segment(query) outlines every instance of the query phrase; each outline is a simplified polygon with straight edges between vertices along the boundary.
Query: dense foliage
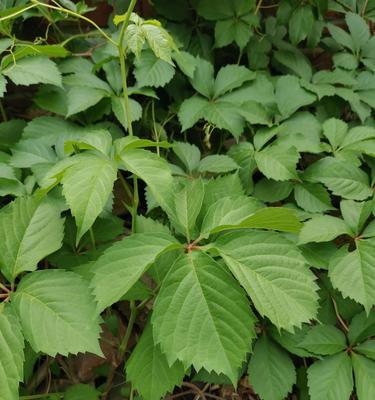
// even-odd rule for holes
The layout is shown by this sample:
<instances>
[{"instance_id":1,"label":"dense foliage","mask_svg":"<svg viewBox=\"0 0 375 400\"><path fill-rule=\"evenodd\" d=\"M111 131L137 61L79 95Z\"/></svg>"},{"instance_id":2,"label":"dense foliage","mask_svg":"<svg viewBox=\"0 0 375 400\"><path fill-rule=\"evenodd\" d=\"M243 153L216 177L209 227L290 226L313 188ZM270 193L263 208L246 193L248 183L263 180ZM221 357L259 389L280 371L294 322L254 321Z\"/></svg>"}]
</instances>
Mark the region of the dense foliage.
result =
<instances>
[{"instance_id":1,"label":"dense foliage","mask_svg":"<svg viewBox=\"0 0 375 400\"><path fill-rule=\"evenodd\" d=\"M371 400L375 399L375 210L373 198L375 179L375 36L375 0L282 0L278 2L255 0L171 0L138 1L3 0L0 5L0 281L0 400L33 399L67 400L126 399L194 398L284 400Z\"/></svg>"}]
</instances>

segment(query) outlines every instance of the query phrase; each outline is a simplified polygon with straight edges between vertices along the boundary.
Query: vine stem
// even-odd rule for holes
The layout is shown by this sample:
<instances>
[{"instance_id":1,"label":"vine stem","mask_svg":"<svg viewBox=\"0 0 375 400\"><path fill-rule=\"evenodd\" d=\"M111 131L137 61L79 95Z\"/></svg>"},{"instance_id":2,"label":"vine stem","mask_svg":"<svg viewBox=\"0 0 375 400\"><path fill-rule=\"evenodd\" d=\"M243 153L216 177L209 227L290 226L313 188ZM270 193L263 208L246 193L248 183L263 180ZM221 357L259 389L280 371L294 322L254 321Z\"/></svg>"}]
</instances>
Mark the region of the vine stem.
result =
<instances>
[{"instance_id":1,"label":"vine stem","mask_svg":"<svg viewBox=\"0 0 375 400\"><path fill-rule=\"evenodd\" d=\"M336 301L335 300L333 297L331 297L334 308L335 313L338 320L340 324L346 333L349 332L349 328L348 327L340 315L339 312Z\"/></svg>"},{"instance_id":2,"label":"vine stem","mask_svg":"<svg viewBox=\"0 0 375 400\"><path fill-rule=\"evenodd\" d=\"M0 111L3 121L3 122L7 122L8 120L6 112L2 102L0 98Z\"/></svg>"},{"instance_id":3,"label":"vine stem","mask_svg":"<svg viewBox=\"0 0 375 400\"><path fill-rule=\"evenodd\" d=\"M137 313L137 309L135 303L135 301L130 301L130 309L131 311L128 324L125 335L121 341L119 348L119 352L120 358L124 358L125 354L128 344L134 325Z\"/></svg>"}]
</instances>

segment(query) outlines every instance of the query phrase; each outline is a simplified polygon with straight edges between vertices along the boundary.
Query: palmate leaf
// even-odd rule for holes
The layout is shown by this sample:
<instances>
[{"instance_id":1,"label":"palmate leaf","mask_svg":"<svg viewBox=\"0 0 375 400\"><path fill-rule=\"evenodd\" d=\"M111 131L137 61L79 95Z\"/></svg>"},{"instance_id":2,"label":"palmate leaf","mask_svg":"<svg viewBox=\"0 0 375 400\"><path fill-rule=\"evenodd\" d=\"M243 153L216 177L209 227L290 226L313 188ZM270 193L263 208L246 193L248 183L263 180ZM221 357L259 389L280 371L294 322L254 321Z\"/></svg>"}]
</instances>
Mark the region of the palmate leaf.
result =
<instances>
[{"instance_id":1,"label":"palmate leaf","mask_svg":"<svg viewBox=\"0 0 375 400\"><path fill-rule=\"evenodd\" d=\"M347 353L343 352L338 354L325 358L312 364L308 370L308 383L311 400L348 400L353 388L352 366L350 358Z\"/></svg>"},{"instance_id":2,"label":"palmate leaf","mask_svg":"<svg viewBox=\"0 0 375 400\"><path fill-rule=\"evenodd\" d=\"M13 282L20 272L35 270L38 262L61 247L62 243L64 228L64 221L60 216L60 209L51 202L44 201L36 196L31 197L22 197L17 199L1 210L0 215L0 235L2 239L0 241L0 267L1 271L8 280Z\"/></svg>"},{"instance_id":3,"label":"palmate leaf","mask_svg":"<svg viewBox=\"0 0 375 400\"><path fill-rule=\"evenodd\" d=\"M157 256L169 247L173 247L176 242L171 236L159 232L157 233L134 234L125 238L108 248L92 267L93 276L91 285L97 301L99 311L103 310L107 307L118 301L138 280Z\"/></svg>"},{"instance_id":4,"label":"palmate leaf","mask_svg":"<svg viewBox=\"0 0 375 400\"><path fill-rule=\"evenodd\" d=\"M175 386L181 384L185 373L185 369L180 361L176 361L173 365L169 366L166 356L161 352L160 347L154 343L151 324L148 323L141 336L126 365L126 374L127 378L144 400L158 400L168 392L173 390Z\"/></svg>"},{"instance_id":5,"label":"palmate leaf","mask_svg":"<svg viewBox=\"0 0 375 400\"><path fill-rule=\"evenodd\" d=\"M270 319L272 323L278 327L290 331L315 317L318 305L317 301L318 297L316 293L317 287L314 281L314 276L305 264L304 259L294 244L279 234L275 233L257 231L259 232L235 232L224 235L215 242L214 246L219 252L234 275L248 293L260 314Z\"/></svg>"},{"instance_id":6,"label":"palmate leaf","mask_svg":"<svg viewBox=\"0 0 375 400\"><path fill-rule=\"evenodd\" d=\"M181 255L170 270L163 283L155 303L152 321L155 342L160 343L162 350L166 355L170 365L178 359L186 366L193 365L196 370L204 369L227 375L234 385L238 378L238 371L247 354L250 350L251 341L254 336L254 320L245 294L229 272L207 255L199 251L194 251L190 253Z\"/></svg>"},{"instance_id":7,"label":"palmate leaf","mask_svg":"<svg viewBox=\"0 0 375 400\"><path fill-rule=\"evenodd\" d=\"M115 163L109 159L95 154L87 152L74 157L78 160L64 172L62 181L63 187L63 193L74 217L78 228L76 241L78 243L81 238L90 228L104 208L112 192L113 186L117 173L117 168Z\"/></svg>"},{"instance_id":8,"label":"palmate leaf","mask_svg":"<svg viewBox=\"0 0 375 400\"><path fill-rule=\"evenodd\" d=\"M363 305L368 314L375 303L375 249L374 242L369 240L356 240L356 250L349 252L344 248L335 255L331 260L329 267L329 275L334 287L341 291L345 297L349 297Z\"/></svg>"},{"instance_id":9,"label":"palmate leaf","mask_svg":"<svg viewBox=\"0 0 375 400\"><path fill-rule=\"evenodd\" d=\"M1 304L0 307L0 400L19 400L18 389L19 383L23 380L24 346L24 339L21 331L21 327L12 307L13 306Z\"/></svg>"},{"instance_id":10,"label":"palmate leaf","mask_svg":"<svg viewBox=\"0 0 375 400\"><path fill-rule=\"evenodd\" d=\"M101 350L99 346L100 322L99 315L96 311L96 305L86 280L74 273L61 270L44 270L30 273L22 279L11 299L12 304L15 308L20 319L24 335L27 340L36 352L42 352L54 357L58 353L63 355L74 354L81 352L90 352L101 355Z\"/></svg>"},{"instance_id":11,"label":"palmate leaf","mask_svg":"<svg viewBox=\"0 0 375 400\"><path fill-rule=\"evenodd\" d=\"M296 381L296 372L292 361L288 354L280 347L268 338L264 334L256 343L254 347L254 351L249 363L248 371L249 377L249 381L257 394L259 394L262 400L280 400L285 398L292 389L293 385Z\"/></svg>"}]
</instances>

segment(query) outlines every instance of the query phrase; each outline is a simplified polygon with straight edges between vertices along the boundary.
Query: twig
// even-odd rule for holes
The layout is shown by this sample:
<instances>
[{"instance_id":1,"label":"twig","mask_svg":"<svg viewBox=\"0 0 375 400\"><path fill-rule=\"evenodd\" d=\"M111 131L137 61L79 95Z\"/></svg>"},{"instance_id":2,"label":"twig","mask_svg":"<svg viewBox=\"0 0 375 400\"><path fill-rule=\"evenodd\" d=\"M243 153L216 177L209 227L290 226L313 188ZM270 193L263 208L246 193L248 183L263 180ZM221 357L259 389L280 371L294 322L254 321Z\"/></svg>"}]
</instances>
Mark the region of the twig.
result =
<instances>
[{"instance_id":1,"label":"twig","mask_svg":"<svg viewBox=\"0 0 375 400\"><path fill-rule=\"evenodd\" d=\"M337 318L340 323L340 324L345 331L345 332L349 332L349 328L348 327L344 321L341 317L339 313L339 312L336 301L335 300L333 297L331 297L335 312Z\"/></svg>"}]
</instances>

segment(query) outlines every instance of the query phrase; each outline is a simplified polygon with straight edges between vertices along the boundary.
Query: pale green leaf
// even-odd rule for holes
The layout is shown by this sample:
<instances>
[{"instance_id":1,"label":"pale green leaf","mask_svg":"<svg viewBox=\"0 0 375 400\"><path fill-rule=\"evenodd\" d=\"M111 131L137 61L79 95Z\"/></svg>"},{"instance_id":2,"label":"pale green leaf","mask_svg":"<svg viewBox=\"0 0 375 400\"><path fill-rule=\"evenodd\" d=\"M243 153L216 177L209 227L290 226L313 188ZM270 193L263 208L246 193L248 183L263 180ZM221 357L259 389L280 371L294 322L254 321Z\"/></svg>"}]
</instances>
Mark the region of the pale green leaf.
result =
<instances>
[{"instance_id":1,"label":"pale green leaf","mask_svg":"<svg viewBox=\"0 0 375 400\"><path fill-rule=\"evenodd\" d=\"M41 83L62 86L62 82L61 75L55 63L46 57L40 56L32 56L17 60L16 64L10 66L1 72L12 80L17 85L28 85Z\"/></svg>"},{"instance_id":2,"label":"pale green leaf","mask_svg":"<svg viewBox=\"0 0 375 400\"><path fill-rule=\"evenodd\" d=\"M24 349L24 339L21 330L20 324L11 306L2 304L0 306L0 400L19 400L18 388L20 383L23 379Z\"/></svg>"},{"instance_id":3,"label":"pale green leaf","mask_svg":"<svg viewBox=\"0 0 375 400\"><path fill-rule=\"evenodd\" d=\"M291 41L293 45L296 45L303 40L309 35L313 25L314 21L314 16L313 11L310 5L302 5L295 8L289 20L289 36Z\"/></svg>"},{"instance_id":4,"label":"pale green leaf","mask_svg":"<svg viewBox=\"0 0 375 400\"><path fill-rule=\"evenodd\" d=\"M340 290L344 297L349 297L354 300L363 305L368 314L375 303L375 248L373 242L366 240L358 240L356 243L356 249L350 252L344 249L331 259L329 267L329 275L333 285L336 289Z\"/></svg>"},{"instance_id":5,"label":"pale green leaf","mask_svg":"<svg viewBox=\"0 0 375 400\"><path fill-rule=\"evenodd\" d=\"M307 372L308 378L309 393L311 397L311 400L348 400L353 389L353 382L351 361L350 358L346 352L343 352L315 362L309 368Z\"/></svg>"},{"instance_id":6,"label":"pale green leaf","mask_svg":"<svg viewBox=\"0 0 375 400\"><path fill-rule=\"evenodd\" d=\"M286 352L276 344L270 340L267 336L263 335L256 343L254 347L254 351L249 363L248 372L249 378L249 382L254 389L256 393L260 396L262 400L280 400L285 398L290 391L291 393L293 385L296 383L296 372L292 360Z\"/></svg>"},{"instance_id":7,"label":"pale green leaf","mask_svg":"<svg viewBox=\"0 0 375 400\"><path fill-rule=\"evenodd\" d=\"M293 191L294 185L292 182L278 181L270 180L266 178L263 178L255 184L253 195L260 200L273 203L279 201L286 199L290 194Z\"/></svg>"},{"instance_id":8,"label":"pale green leaf","mask_svg":"<svg viewBox=\"0 0 375 400\"><path fill-rule=\"evenodd\" d=\"M327 215L318 215L304 223L304 225L300 233L299 240L299 244L314 242L327 242L332 240L339 236L344 234L351 235L353 234L350 229L345 223L342 219L335 217Z\"/></svg>"},{"instance_id":9,"label":"pale green leaf","mask_svg":"<svg viewBox=\"0 0 375 400\"><path fill-rule=\"evenodd\" d=\"M328 139L331 145L334 150L338 148L346 137L348 131L348 127L346 123L339 119L334 118L330 118L324 122L323 127L323 133Z\"/></svg>"},{"instance_id":10,"label":"pale green leaf","mask_svg":"<svg viewBox=\"0 0 375 400\"><path fill-rule=\"evenodd\" d=\"M0 216L0 235L2 239L0 242L0 267L1 271L8 280L13 282L18 274L25 271L31 271L37 269L37 263L46 256L56 251L61 247L64 229L63 220L60 216L60 210L48 201L43 201L35 196L33 197L20 197L5 207L1 209Z\"/></svg>"},{"instance_id":11,"label":"pale green leaf","mask_svg":"<svg viewBox=\"0 0 375 400\"><path fill-rule=\"evenodd\" d=\"M29 168L37 164L44 163L54 163L58 160L56 154L52 148L46 143L41 139L26 139L18 142L12 149L12 157L10 162L12 166L19 168Z\"/></svg>"},{"instance_id":12,"label":"pale green leaf","mask_svg":"<svg viewBox=\"0 0 375 400\"><path fill-rule=\"evenodd\" d=\"M202 95L207 98L211 98L214 92L214 70L213 65L209 62L201 58L197 57L197 65L193 77L190 81L194 89Z\"/></svg>"},{"instance_id":13,"label":"pale green leaf","mask_svg":"<svg viewBox=\"0 0 375 400\"><path fill-rule=\"evenodd\" d=\"M171 236L159 232L155 233L135 234L125 238L109 247L99 259L95 263L92 267L93 276L91 285L94 294L98 303L98 309L101 311L119 300L138 280L158 255L175 242Z\"/></svg>"},{"instance_id":14,"label":"pale green leaf","mask_svg":"<svg viewBox=\"0 0 375 400\"><path fill-rule=\"evenodd\" d=\"M279 181L294 179L298 179L296 169L296 165L300 157L298 152L294 147L288 148L281 147L276 145L277 146L271 146L255 153L255 159L259 169L267 178Z\"/></svg>"},{"instance_id":15,"label":"pale green leaf","mask_svg":"<svg viewBox=\"0 0 375 400\"><path fill-rule=\"evenodd\" d=\"M256 163L254 157L254 149L251 143L247 142L241 142L237 144L232 146L231 146L228 152L228 155L235 160L236 163L240 166L239 175L241 179L242 184L245 189L246 194L252 193L253 189L253 182L252 175L256 167Z\"/></svg>"},{"instance_id":16,"label":"pale green leaf","mask_svg":"<svg viewBox=\"0 0 375 400\"><path fill-rule=\"evenodd\" d=\"M238 378L238 370L251 348L251 341L254 336L254 322L246 296L229 272L207 255L197 250L179 257L165 279L155 302L152 320L155 342L160 344L170 364L177 360L182 361L186 366L193 365L196 370L203 368L207 370L225 374L235 384Z\"/></svg>"},{"instance_id":17,"label":"pale green leaf","mask_svg":"<svg viewBox=\"0 0 375 400\"><path fill-rule=\"evenodd\" d=\"M358 52L367 42L370 38L370 30L368 25L366 21L358 14L353 13L349 12L345 14L345 19L349 29L354 46L354 49Z\"/></svg>"},{"instance_id":18,"label":"pale green leaf","mask_svg":"<svg viewBox=\"0 0 375 400\"><path fill-rule=\"evenodd\" d=\"M99 101L108 96L107 92L101 89L86 87L73 86L68 89L66 94L68 107L66 116L69 117L73 115L86 110L90 107L96 105Z\"/></svg>"},{"instance_id":19,"label":"pale green leaf","mask_svg":"<svg viewBox=\"0 0 375 400\"><path fill-rule=\"evenodd\" d=\"M352 38L348 32L347 32L343 29L333 24L330 23L326 25L332 37L337 43L346 48L354 52L354 48L355 46Z\"/></svg>"},{"instance_id":20,"label":"pale green leaf","mask_svg":"<svg viewBox=\"0 0 375 400\"><path fill-rule=\"evenodd\" d=\"M299 346L303 348L312 353L319 355L332 355L344 350L345 350L346 346L346 340L345 336L342 331L333 326L329 325L317 325L309 329L307 333L299 344Z\"/></svg>"},{"instance_id":21,"label":"pale green leaf","mask_svg":"<svg viewBox=\"0 0 375 400\"><path fill-rule=\"evenodd\" d=\"M90 228L104 208L112 192L113 186L117 173L117 168L113 161L97 155L88 153L79 156L78 162L69 167L65 172L62 179L63 189L63 193L74 217L78 228L77 235L77 244L80 239Z\"/></svg>"},{"instance_id":22,"label":"pale green leaf","mask_svg":"<svg viewBox=\"0 0 375 400\"><path fill-rule=\"evenodd\" d=\"M343 218L345 222L355 235L359 235L363 228L366 222L370 216L374 208L374 204L372 200L365 202L356 202L352 200L342 200L340 203L340 207Z\"/></svg>"},{"instance_id":23,"label":"pale green leaf","mask_svg":"<svg viewBox=\"0 0 375 400\"><path fill-rule=\"evenodd\" d=\"M201 155L200 151L198 147L192 144L183 142L173 142L173 151L179 159L184 165L188 172L192 172L198 168L200 161Z\"/></svg>"},{"instance_id":24,"label":"pale green leaf","mask_svg":"<svg viewBox=\"0 0 375 400\"><path fill-rule=\"evenodd\" d=\"M269 318L274 325L292 332L293 327L297 327L315 317L318 305L317 301L318 297L316 293L317 287L314 281L314 276L307 267L303 258L294 244L279 234L275 233L257 231L259 232L236 232L227 234L219 238L214 245L219 251L231 271L248 293L259 313Z\"/></svg>"},{"instance_id":25,"label":"pale green leaf","mask_svg":"<svg viewBox=\"0 0 375 400\"><path fill-rule=\"evenodd\" d=\"M98 355L102 354L99 346L100 318L96 311L96 305L86 280L74 273L61 270L46 270L33 272L23 278L12 296L12 302L20 319L25 337L35 351L45 353L53 357L57 354L66 355L81 352L91 352Z\"/></svg>"},{"instance_id":26,"label":"pale green leaf","mask_svg":"<svg viewBox=\"0 0 375 400\"><path fill-rule=\"evenodd\" d=\"M191 54L187 52L179 50L173 53L173 58L176 63L183 73L190 78L193 78L197 63L196 58Z\"/></svg>"},{"instance_id":27,"label":"pale green leaf","mask_svg":"<svg viewBox=\"0 0 375 400\"><path fill-rule=\"evenodd\" d=\"M185 369L181 362L177 361L169 366L166 356L162 352L159 345L154 344L151 324L148 323L130 357L126 364L126 372L127 378L144 400L159 400L168 392L172 392L174 387L181 384L185 373Z\"/></svg>"}]
</instances>

